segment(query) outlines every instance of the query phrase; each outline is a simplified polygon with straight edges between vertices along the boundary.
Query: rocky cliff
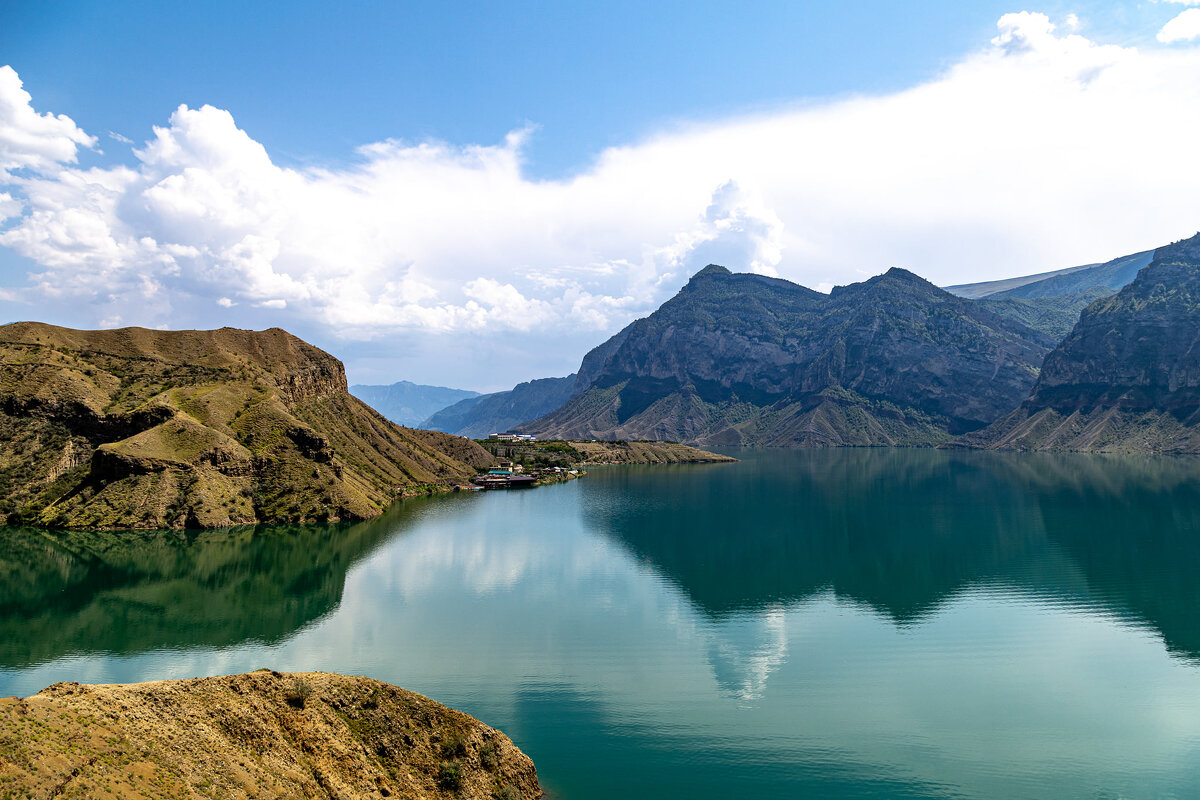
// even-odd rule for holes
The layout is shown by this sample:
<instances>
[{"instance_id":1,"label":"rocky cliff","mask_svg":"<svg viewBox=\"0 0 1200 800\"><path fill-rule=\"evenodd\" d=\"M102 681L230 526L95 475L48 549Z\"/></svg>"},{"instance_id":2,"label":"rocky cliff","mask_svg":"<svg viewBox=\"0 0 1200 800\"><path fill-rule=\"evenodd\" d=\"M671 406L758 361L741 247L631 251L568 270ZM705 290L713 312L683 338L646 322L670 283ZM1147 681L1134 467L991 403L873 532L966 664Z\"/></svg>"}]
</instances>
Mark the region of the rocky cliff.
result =
<instances>
[{"instance_id":1,"label":"rocky cliff","mask_svg":"<svg viewBox=\"0 0 1200 800\"><path fill-rule=\"evenodd\" d=\"M362 519L376 516L400 494L468 477L492 459L473 443L443 434L399 428L348 394L344 370L339 360L281 330L152 331L138 328L85 332L25 321L0 328L0 520L62 527L97 528L217 527L243 523Z\"/></svg>"},{"instance_id":2,"label":"rocky cliff","mask_svg":"<svg viewBox=\"0 0 1200 800\"><path fill-rule=\"evenodd\" d=\"M0 797L104 798L139 800L253 798L443 798L529 800L542 797L533 763L503 734L470 717L414 693L373 680L322 673L288 674L262 670L253 673L214 678L121 685L56 684L29 698L0 698Z\"/></svg>"},{"instance_id":3,"label":"rocky cliff","mask_svg":"<svg viewBox=\"0 0 1200 800\"><path fill-rule=\"evenodd\" d=\"M1054 341L1018 322L995 314L971 301L956 297L901 269L823 295L787 281L749 274L736 274L713 264L698 273L674 298L591 353L579 375L594 375L562 408L521 428L545 438L669 439L704 445L760 444L790 446L936 444L956 433L981 428L1018 404L1035 381L1041 360Z\"/></svg>"},{"instance_id":4,"label":"rocky cliff","mask_svg":"<svg viewBox=\"0 0 1200 800\"><path fill-rule=\"evenodd\" d=\"M983 432L964 438L959 444L1006 449L1161 452L1200 452L1200 234L1156 251L1152 263L1115 296L1095 302L1084 310L1072 332L1046 359L1039 379L1026 402Z\"/></svg>"}]
</instances>

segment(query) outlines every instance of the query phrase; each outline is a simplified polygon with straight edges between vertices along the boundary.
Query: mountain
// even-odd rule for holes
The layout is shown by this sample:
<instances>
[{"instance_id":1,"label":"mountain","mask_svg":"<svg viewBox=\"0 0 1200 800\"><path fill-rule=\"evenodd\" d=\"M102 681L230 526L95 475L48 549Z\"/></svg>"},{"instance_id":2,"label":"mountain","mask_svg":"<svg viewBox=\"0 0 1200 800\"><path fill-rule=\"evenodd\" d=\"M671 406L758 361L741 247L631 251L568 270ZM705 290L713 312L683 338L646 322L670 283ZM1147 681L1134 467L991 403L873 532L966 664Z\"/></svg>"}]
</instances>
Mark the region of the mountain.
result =
<instances>
[{"instance_id":1,"label":"mountain","mask_svg":"<svg viewBox=\"0 0 1200 800\"><path fill-rule=\"evenodd\" d=\"M1115 291L1105 286L1097 286L1083 292L1047 297L1023 298L1007 296L1006 292L984 297L976 301L985 308L999 315L1009 317L1051 337L1055 342L1064 339L1078 321L1082 310L1097 299L1111 296Z\"/></svg>"},{"instance_id":2,"label":"mountain","mask_svg":"<svg viewBox=\"0 0 1200 800\"><path fill-rule=\"evenodd\" d=\"M1083 309L1099 298L1111 296L1132 281L1140 269L1150 264L1154 251L1144 251L1099 264L1091 264L1035 275L985 282L945 287L948 292L978 301L990 311L1014 319L1059 341L1072 330Z\"/></svg>"},{"instance_id":3,"label":"mountain","mask_svg":"<svg viewBox=\"0 0 1200 800\"><path fill-rule=\"evenodd\" d=\"M1152 262L1118 294L1090 304L1069 336L1046 359L1040 376L1027 402L985 430L962 439L960 444L1003 449L1159 452L1200 452L1200 235L1156 250Z\"/></svg>"},{"instance_id":4,"label":"mountain","mask_svg":"<svg viewBox=\"0 0 1200 800\"><path fill-rule=\"evenodd\" d=\"M350 393L370 406L390 420L402 426L417 427L432 414L462 400L480 396L478 392L434 386L416 384L409 381L400 381L389 385L353 385L349 387Z\"/></svg>"},{"instance_id":5,"label":"mountain","mask_svg":"<svg viewBox=\"0 0 1200 800\"><path fill-rule=\"evenodd\" d=\"M936 444L957 433L981 428L1018 404L1035 382L1040 362L1054 340L1018 322L1000 316L970 300L954 296L902 268L824 295L790 282L710 265L695 275L677 295L644 320L639 320L586 356L579 375L591 376L560 409L519 428L546 438L669 439L707 446L750 444L794 446Z\"/></svg>"},{"instance_id":6,"label":"mountain","mask_svg":"<svg viewBox=\"0 0 1200 800\"><path fill-rule=\"evenodd\" d=\"M348 393L343 365L337 359L282 330L153 331L139 328L82 332L28 321L0 327L0 521L72 528L196 528L260 522L332 521L375 517L400 495L466 478L493 459L473 442L439 433L397 427Z\"/></svg>"},{"instance_id":7,"label":"mountain","mask_svg":"<svg viewBox=\"0 0 1200 800\"><path fill-rule=\"evenodd\" d=\"M421 423L421 427L472 438L485 438L491 433L505 432L522 423L539 417L559 407L570 398L576 387L576 374L564 377L539 379L519 384L511 390L484 395L460 401L433 414Z\"/></svg>"},{"instance_id":8,"label":"mountain","mask_svg":"<svg viewBox=\"0 0 1200 800\"><path fill-rule=\"evenodd\" d=\"M532 800L543 797L533 762L502 733L473 718L415 693L375 680L320 672L287 674L261 669L247 674L117 685L57 683L28 698L0 698L0 778L5 798L61 797L160 800L187 798L404 798L411 800Z\"/></svg>"},{"instance_id":9,"label":"mountain","mask_svg":"<svg viewBox=\"0 0 1200 800\"><path fill-rule=\"evenodd\" d=\"M1110 290L1108 294L1113 294L1133 280L1139 270L1149 264L1153 256L1153 249L1118 258L1101 264L1091 264L1028 276L945 287L952 294L973 299L988 298L1011 298L1026 299L1043 298L1085 293L1098 288Z\"/></svg>"}]
</instances>

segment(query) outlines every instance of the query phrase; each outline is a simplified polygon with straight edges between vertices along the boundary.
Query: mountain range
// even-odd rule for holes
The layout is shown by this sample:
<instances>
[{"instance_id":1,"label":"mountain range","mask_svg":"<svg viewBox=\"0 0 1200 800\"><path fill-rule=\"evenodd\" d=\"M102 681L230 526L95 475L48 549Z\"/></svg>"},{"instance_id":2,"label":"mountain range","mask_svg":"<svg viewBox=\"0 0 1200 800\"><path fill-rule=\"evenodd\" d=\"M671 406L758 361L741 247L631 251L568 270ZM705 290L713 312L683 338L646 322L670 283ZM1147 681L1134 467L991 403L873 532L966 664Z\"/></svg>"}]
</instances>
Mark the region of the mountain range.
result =
<instances>
[{"instance_id":1,"label":"mountain range","mask_svg":"<svg viewBox=\"0 0 1200 800\"><path fill-rule=\"evenodd\" d=\"M1072 330L1083 309L1096 300L1114 294L1134 279L1140 269L1150 263L1155 251L1144 251L1099 264L1091 264L1027 277L948 287L946 291L980 301L982 305L998 314L1009 316L1060 341Z\"/></svg>"},{"instance_id":2,"label":"mountain range","mask_svg":"<svg viewBox=\"0 0 1200 800\"><path fill-rule=\"evenodd\" d=\"M426 387L403 381L391 386L353 386L350 390L398 423L477 438L526 425L523 430L541 428L544 435L586 434L615 435L622 433L659 437L678 434L677 425L667 422L652 431L645 418L631 428L622 423L598 427L587 420L591 411L586 408L598 401L595 393L576 401L570 410L561 407L590 390L612 356L641 321L634 322L586 354L577 372L564 378L547 378L523 383L507 391L483 395L440 387ZM1105 262L1003 280L946 287L947 292L971 300L988 312L1044 335L1043 344L1059 342L1071 332L1083 309L1094 301L1114 294L1150 262L1154 251L1144 251ZM873 431L865 436L852 435L853 441L899 441L931 443L943 435L929 428L927 419L913 418L896 424L895 415L878 408L878 415L852 400L854 419L844 419L846 404L827 405L816 426L839 429L862 424ZM682 397L673 399L675 416L711 416L712 409L678 405ZM934 421L932 427L948 431L971 426ZM757 430L750 439L764 440L762 432ZM801 287L795 287L794 296L809 292ZM627 386L623 402L627 408L630 397ZM540 420L554 414L547 427ZM914 426L926 432L915 435ZM709 443L723 443L722 437Z\"/></svg>"},{"instance_id":3,"label":"mountain range","mask_svg":"<svg viewBox=\"0 0 1200 800\"><path fill-rule=\"evenodd\" d=\"M478 444L445 431L476 437L514 428L543 438L671 440L706 446L954 446L1005 449L1200 453L1200 235L1160 249L1025 280L952 288L976 299L943 290L903 268L823 294L784 280L708 266L654 313L631 324L589 352L574 375L525 382L506 392L463 398L421 420L427 431L395 425L349 393L341 361L281 330L152 331L138 328L85 332L27 321L0 328L0 522L76 528L169 528L362 519L376 516L398 496L445 487L496 461ZM432 404L467 392L402 382L390 387L359 387L416 414L415 397Z\"/></svg>"},{"instance_id":4,"label":"mountain range","mask_svg":"<svg viewBox=\"0 0 1200 800\"><path fill-rule=\"evenodd\" d=\"M1046 357L1038 380L1027 400L986 430L962 440L964 445L1002 449L1162 452L1200 452L1200 239L1199 235L1156 250L1151 263L1117 294L1086 307L1073 331Z\"/></svg>"},{"instance_id":5,"label":"mountain range","mask_svg":"<svg viewBox=\"0 0 1200 800\"><path fill-rule=\"evenodd\" d=\"M950 294L906 270L893 269L883 275L822 294L782 279L735 273L713 264L696 274L678 294L646 318L635 322L583 358L571 399L559 409L518 428L545 438L671 439L708 446L747 444L792 446L865 445L932 445L985 426L1020 403L1033 385L1042 359L1055 343L1051 337L967 299Z\"/></svg>"},{"instance_id":6,"label":"mountain range","mask_svg":"<svg viewBox=\"0 0 1200 800\"><path fill-rule=\"evenodd\" d=\"M433 413L420 423L420 427L473 438L485 438L491 433L506 432L520 423L553 411L570 398L576 385L576 374L564 377L539 379L519 384L510 390L464 399Z\"/></svg>"},{"instance_id":7,"label":"mountain range","mask_svg":"<svg viewBox=\"0 0 1200 800\"><path fill-rule=\"evenodd\" d=\"M420 424L436 411L463 400L479 397L479 393L474 391L419 384L404 380L388 385L350 385L349 392L390 420L405 427L425 427Z\"/></svg>"}]
</instances>

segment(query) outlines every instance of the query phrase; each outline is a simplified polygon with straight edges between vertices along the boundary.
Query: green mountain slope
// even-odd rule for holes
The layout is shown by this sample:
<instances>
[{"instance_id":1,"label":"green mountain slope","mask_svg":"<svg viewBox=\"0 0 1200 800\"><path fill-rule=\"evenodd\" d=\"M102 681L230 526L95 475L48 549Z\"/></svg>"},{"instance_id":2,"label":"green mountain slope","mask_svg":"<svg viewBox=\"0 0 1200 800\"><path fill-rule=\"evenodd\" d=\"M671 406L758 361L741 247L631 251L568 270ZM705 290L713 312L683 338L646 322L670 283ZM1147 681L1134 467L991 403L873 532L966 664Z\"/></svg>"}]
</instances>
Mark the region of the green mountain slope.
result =
<instances>
[{"instance_id":1,"label":"green mountain slope","mask_svg":"<svg viewBox=\"0 0 1200 800\"><path fill-rule=\"evenodd\" d=\"M443 434L399 428L348 394L343 366L337 359L281 330L152 331L136 328L85 332L25 321L0 327L0 506L0 518L48 526L79 528L216 527L242 523L361 519L376 516L400 494L468 477L492 459L473 443Z\"/></svg>"},{"instance_id":2,"label":"green mountain slope","mask_svg":"<svg viewBox=\"0 0 1200 800\"><path fill-rule=\"evenodd\" d=\"M704 445L758 444L790 446L936 444L956 433L981 427L1017 405L1036 379L1037 369L1052 340L1022 324L946 292L907 271L895 269L860 284L836 288L828 297L787 281L750 274L736 274L710 264L656 312L618 334L621 340L594 350L587 372L595 376L561 408L520 428L547 438L671 439Z\"/></svg>"},{"instance_id":3,"label":"green mountain slope","mask_svg":"<svg viewBox=\"0 0 1200 800\"><path fill-rule=\"evenodd\" d=\"M1063 340L1079 320L1082 310L1097 299L1110 296L1115 292L1107 287L1094 287L1080 293L1046 297L1023 298L1006 296L1002 293L981 298L977 302L985 308L999 315L1011 318L1058 341Z\"/></svg>"}]
</instances>

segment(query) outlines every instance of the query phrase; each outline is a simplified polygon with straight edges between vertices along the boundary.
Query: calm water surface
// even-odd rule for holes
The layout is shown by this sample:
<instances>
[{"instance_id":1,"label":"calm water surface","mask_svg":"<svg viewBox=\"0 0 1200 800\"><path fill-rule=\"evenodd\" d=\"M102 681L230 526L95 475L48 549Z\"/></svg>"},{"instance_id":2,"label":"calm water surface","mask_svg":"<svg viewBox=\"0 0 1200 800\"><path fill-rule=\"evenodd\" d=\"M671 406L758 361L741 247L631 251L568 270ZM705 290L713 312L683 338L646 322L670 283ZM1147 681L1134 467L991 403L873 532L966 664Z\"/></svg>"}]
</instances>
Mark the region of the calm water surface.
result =
<instances>
[{"instance_id":1,"label":"calm water surface","mask_svg":"<svg viewBox=\"0 0 1200 800\"><path fill-rule=\"evenodd\" d=\"M581 481L529 491L447 497L405 503L381 519L360 525L254 528L196 534L64 534L0 528L0 695L32 693L55 681L111 682L233 673L262 667L366 674L419 691L503 729L536 761L544 786L558 798L898 797L995 798L1180 798L1200 796L1200 462L1191 459L1016 455L905 450L738 451L739 464L595 469Z\"/></svg>"}]
</instances>

